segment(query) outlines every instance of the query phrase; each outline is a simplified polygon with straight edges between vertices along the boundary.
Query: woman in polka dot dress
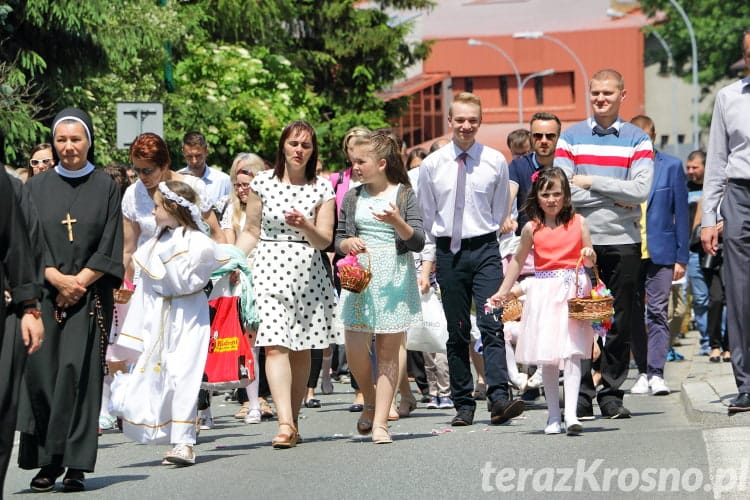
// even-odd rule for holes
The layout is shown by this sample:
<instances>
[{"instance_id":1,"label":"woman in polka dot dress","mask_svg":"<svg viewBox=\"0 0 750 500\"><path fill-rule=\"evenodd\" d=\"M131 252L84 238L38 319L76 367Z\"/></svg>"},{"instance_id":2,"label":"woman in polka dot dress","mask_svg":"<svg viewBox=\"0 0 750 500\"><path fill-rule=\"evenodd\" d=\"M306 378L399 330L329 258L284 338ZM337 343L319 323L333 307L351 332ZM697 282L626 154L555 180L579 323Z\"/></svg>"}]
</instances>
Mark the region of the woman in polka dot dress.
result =
<instances>
[{"instance_id":1,"label":"woman in polka dot dress","mask_svg":"<svg viewBox=\"0 0 750 500\"><path fill-rule=\"evenodd\" d=\"M352 139L352 163L363 184L350 190L344 197L336 233L336 249L339 254L359 254L359 262L365 268L369 257L372 267L372 278L368 287L361 293L342 291L341 302L341 317L345 327L347 357L353 374L359 382L365 401L364 409L356 427L361 435L372 433L373 443L391 443L391 438L387 426L387 419L398 381L399 367L399 350L407 329L421 322L421 304L413 258L409 252L419 252L424 248L425 236L415 194L412 189L396 142L386 134L377 132ZM369 356L372 334L376 334L377 379L373 381L371 361Z\"/></svg>"},{"instance_id":2,"label":"woman in polka dot dress","mask_svg":"<svg viewBox=\"0 0 750 500\"><path fill-rule=\"evenodd\" d=\"M310 349L322 349L340 341L332 328L334 312L334 290L325 270L322 251L332 242L335 206L334 193L329 183L315 174L318 150L315 132L307 122L295 121L286 126L282 133L274 169L258 173L252 181L246 207L246 223L236 245L248 254L255 247L253 275L260 323L257 333L256 345L266 347L266 374L278 415L279 431L272 443L274 448L292 448L298 441L297 425L299 409L305 395L310 366Z\"/></svg>"}]
</instances>

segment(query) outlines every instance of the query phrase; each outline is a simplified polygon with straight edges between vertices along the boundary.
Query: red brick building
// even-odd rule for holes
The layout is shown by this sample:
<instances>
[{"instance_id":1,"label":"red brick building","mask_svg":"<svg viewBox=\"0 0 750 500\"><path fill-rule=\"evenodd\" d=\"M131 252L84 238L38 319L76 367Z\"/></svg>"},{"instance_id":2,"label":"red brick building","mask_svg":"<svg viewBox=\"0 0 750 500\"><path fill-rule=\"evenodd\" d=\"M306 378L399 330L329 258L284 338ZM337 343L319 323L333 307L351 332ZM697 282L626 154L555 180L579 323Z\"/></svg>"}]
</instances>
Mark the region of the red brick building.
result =
<instances>
[{"instance_id":1,"label":"red brick building","mask_svg":"<svg viewBox=\"0 0 750 500\"><path fill-rule=\"evenodd\" d=\"M536 111L554 112L563 122L570 123L586 118L588 109L587 80L597 70L610 67L622 73L625 79L627 95L622 107L622 116L627 117L644 112L644 36L641 29L648 22L637 8L637 3L627 0L439 0L435 8L416 18L416 37L433 41L431 54L423 63L420 72L381 93L384 99L409 98L409 108L394 125L409 147L429 144L436 138L447 134L447 111L452 95L463 90L474 91L483 101L483 124L477 140L508 154L505 139L509 130L528 126L528 121ZM534 77L529 75L551 69L553 74ZM524 83L519 103L519 77ZM520 38L524 31L538 38ZM519 104L522 104L522 125L519 125Z\"/></svg>"}]
</instances>

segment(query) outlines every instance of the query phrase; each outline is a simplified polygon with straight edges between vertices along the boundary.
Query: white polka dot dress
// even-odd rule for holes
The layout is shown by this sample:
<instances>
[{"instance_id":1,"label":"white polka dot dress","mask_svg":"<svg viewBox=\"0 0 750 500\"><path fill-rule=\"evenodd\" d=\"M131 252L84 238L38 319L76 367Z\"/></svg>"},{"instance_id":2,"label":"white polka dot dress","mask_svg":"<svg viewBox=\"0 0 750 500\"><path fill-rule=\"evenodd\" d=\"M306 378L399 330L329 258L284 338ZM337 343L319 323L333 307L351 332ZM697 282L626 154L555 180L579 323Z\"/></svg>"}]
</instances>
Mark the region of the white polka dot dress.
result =
<instances>
[{"instance_id":1,"label":"white polka dot dress","mask_svg":"<svg viewBox=\"0 0 750 500\"><path fill-rule=\"evenodd\" d=\"M256 342L256 346L283 346L295 351L326 348L332 343L343 343L332 327L335 307L333 286L325 270L322 253L308 244L303 233L285 223L284 212L295 208L310 219L314 218L317 207L323 203L334 198L332 187L325 179L317 178L312 184L298 185L283 183L269 170L257 174L251 184L251 188L261 199L263 205L262 212L260 240L256 248L253 272L257 306L260 320Z\"/></svg>"}]
</instances>

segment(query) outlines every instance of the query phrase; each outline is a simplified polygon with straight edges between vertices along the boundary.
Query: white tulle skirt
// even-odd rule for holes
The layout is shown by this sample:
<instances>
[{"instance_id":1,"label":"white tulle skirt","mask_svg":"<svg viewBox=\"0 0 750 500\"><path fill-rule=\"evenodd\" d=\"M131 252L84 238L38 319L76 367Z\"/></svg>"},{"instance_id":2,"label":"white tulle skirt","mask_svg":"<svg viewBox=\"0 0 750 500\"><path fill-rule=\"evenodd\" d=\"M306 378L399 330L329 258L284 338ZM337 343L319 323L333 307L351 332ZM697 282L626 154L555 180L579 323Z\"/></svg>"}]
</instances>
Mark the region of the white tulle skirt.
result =
<instances>
[{"instance_id":1,"label":"white tulle skirt","mask_svg":"<svg viewBox=\"0 0 750 500\"><path fill-rule=\"evenodd\" d=\"M591 357L594 335L591 322L569 319L567 300L576 297L578 293L588 297L591 289L591 282L583 269L580 270L578 292L575 288L575 269L536 272L532 282L528 286L524 307L520 323L520 333L516 348L516 359L519 363L542 365L554 364L562 367L562 361L576 355L585 359Z\"/></svg>"}]
</instances>

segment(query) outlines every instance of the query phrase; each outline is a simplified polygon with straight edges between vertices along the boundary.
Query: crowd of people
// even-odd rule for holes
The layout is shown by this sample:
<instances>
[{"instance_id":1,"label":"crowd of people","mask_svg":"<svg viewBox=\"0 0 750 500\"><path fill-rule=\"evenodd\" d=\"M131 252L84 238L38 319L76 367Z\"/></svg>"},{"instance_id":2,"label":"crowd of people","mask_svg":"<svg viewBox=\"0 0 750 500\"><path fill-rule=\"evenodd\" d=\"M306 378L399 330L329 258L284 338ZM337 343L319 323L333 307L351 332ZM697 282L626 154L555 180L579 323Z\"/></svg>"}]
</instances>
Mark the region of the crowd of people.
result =
<instances>
[{"instance_id":1,"label":"crowd of people","mask_svg":"<svg viewBox=\"0 0 750 500\"><path fill-rule=\"evenodd\" d=\"M630 418L623 385L632 361L639 374L630 394L669 395L663 372L686 321L685 275L689 281L701 350L712 362L733 361L739 392L729 411L750 411L750 382L741 297L747 296L741 267L747 248L742 220L747 201L748 130L740 121L750 104L746 98L747 78L719 93L707 152L691 152L686 164L655 149L655 123L644 114L625 121L619 114L626 91L622 76L612 68L596 71L589 83L593 117L562 130L557 115L535 113L528 128L507 137L513 160L475 140L483 118L480 98L465 91L454 96L448 110L450 139L405 155L401 141L388 131L353 127L342 140L347 166L333 175L322 174L315 128L306 121L292 121L281 130L276 157L270 164L252 153L239 153L227 174L208 166L209 147L200 131L185 134L181 149L187 166L175 172L165 140L152 132L139 135L129 148L130 166L94 167L92 118L82 109L65 108L52 120L51 141L32 150L26 184L0 172L0 221L4 326L0 356L1 477L8 466L14 428L20 432L19 467L37 471L29 486L35 492L52 491L61 475L63 491L85 490L85 474L95 471L98 432L120 426L126 436L142 443L171 444L163 463L185 466L196 463L197 433L212 428L211 400L203 368L214 343L208 299L222 295L240 296L237 319L248 342L253 376L234 393L240 407L235 417L253 425L276 416L278 430L270 445L282 450L301 443L300 407L319 408L314 392L332 393L332 379L352 384L356 431L378 444L393 443L388 421L408 417L420 400L427 408L456 409L450 425L472 426L479 401L486 400L491 424L499 426L524 413L526 402L544 391L549 416L543 433L580 436L596 405L603 418ZM413 352L407 349L409 330L423 323L421 296L432 290L440 293L447 331L445 352ZM593 266L613 297L613 321L606 325L569 317L568 300L593 293ZM357 289L341 276L346 265L368 271L369 282ZM524 303L520 317L501 321L502 309L519 299ZM728 270L737 278L724 290L721 250ZM750 59L750 34L743 37L744 58ZM559 391L561 373L565 405L561 414ZM410 386L410 375L418 385L419 401Z\"/></svg>"}]
</instances>

